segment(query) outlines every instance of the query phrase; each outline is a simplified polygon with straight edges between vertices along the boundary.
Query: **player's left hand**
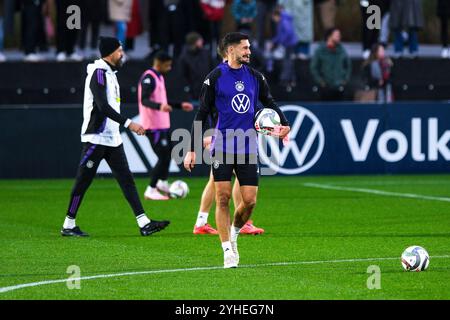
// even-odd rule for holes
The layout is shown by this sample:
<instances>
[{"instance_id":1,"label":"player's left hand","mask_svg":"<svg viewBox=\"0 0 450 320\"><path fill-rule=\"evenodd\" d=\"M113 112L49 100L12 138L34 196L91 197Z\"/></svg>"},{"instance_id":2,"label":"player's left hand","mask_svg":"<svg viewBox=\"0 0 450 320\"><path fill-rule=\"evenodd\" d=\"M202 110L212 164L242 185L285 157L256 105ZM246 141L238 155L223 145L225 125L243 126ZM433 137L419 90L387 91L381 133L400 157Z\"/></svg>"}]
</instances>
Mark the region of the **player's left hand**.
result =
<instances>
[{"instance_id":1,"label":"player's left hand","mask_svg":"<svg viewBox=\"0 0 450 320\"><path fill-rule=\"evenodd\" d=\"M290 131L290 127L288 126L276 126L273 131L272 131L270 135L273 136L278 137L282 140L288 135Z\"/></svg>"},{"instance_id":2,"label":"player's left hand","mask_svg":"<svg viewBox=\"0 0 450 320\"><path fill-rule=\"evenodd\" d=\"M193 109L193 104L188 102L184 102L180 105L182 106L182 110L188 112L189 112L193 111L194 107Z\"/></svg>"}]
</instances>

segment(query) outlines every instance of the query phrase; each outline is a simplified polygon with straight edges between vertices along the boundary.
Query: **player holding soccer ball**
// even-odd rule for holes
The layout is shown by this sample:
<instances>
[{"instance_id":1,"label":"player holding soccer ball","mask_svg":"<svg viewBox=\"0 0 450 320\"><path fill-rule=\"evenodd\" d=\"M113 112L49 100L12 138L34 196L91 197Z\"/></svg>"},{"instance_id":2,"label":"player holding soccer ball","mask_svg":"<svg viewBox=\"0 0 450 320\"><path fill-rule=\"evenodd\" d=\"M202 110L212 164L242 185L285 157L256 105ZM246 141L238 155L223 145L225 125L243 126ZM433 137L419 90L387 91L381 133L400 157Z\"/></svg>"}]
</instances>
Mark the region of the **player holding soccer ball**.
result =
<instances>
[{"instance_id":1,"label":"player holding soccer ball","mask_svg":"<svg viewBox=\"0 0 450 320\"><path fill-rule=\"evenodd\" d=\"M218 234L217 230L212 227L208 222L209 211L210 211L214 202L215 195L214 178L211 171L209 179L202 193L199 210L196 222L194 226L193 233L197 235L211 234L214 235ZM250 220L240 229L240 234L245 234L258 235L264 233L264 229L254 226L252 221ZM233 186L232 193L233 202L235 208L238 208L242 201L242 197L240 191L240 185L238 179L235 179ZM222 64L227 64L227 57L220 43L217 49L218 54L222 59ZM212 136L204 137L203 142L205 149L209 150L212 142Z\"/></svg>"},{"instance_id":2,"label":"player holding soccer ball","mask_svg":"<svg viewBox=\"0 0 450 320\"><path fill-rule=\"evenodd\" d=\"M237 247L237 241L240 230L249 219L256 204L259 178L259 169L257 157L257 137L254 128L254 117L257 107L258 99L265 107L273 109L280 115L281 125L277 131L277 136L283 138L288 135L290 129L288 121L275 102L269 91L269 87L265 78L261 73L247 66L250 61L250 44L248 35L242 33L234 32L226 35L222 40L222 45L227 55L228 63L218 65L207 77L202 88L200 100L200 108L197 114L192 128L191 151L187 153L184 162L184 167L190 172L196 163L195 144L201 137L195 135L195 122L199 120L204 128L208 117L212 115L216 128L211 147L212 170L216 192L216 222L224 254L224 268L237 268L239 261L239 255ZM231 179L234 171L240 183L242 202L235 211L233 223L230 223L230 209L229 204L232 192Z\"/></svg>"}]
</instances>

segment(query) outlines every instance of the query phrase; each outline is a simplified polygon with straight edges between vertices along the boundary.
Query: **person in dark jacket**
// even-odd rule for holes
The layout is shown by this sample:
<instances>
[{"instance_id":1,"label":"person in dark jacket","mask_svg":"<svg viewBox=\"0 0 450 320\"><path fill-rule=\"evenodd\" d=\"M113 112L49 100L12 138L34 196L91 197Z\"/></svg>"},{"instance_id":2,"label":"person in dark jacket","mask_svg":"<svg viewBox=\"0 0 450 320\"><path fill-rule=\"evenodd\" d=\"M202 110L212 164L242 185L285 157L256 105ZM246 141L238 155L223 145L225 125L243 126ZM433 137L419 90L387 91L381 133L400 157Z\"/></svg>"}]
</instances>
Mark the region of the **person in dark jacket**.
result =
<instances>
[{"instance_id":1,"label":"person in dark jacket","mask_svg":"<svg viewBox=\"0 0 450 320\"><path fill-rule=\"evenodd\" d=\"M204 40L200 34L195 32L191 32L186 37L186 45L179 59L180 70L187 85L186 90L190 95L191 99L198 100L203 82L206 76L213 67L213 62L209 50L204 48Z\"/></svg>"},{"instance_id":2,"label":"person in dark jacket","mask_svg":"<svg viewBox=\"0 0 450 320\"><path fill-rule=\"evenodd\" d=\"M370 6L374 5L379 7L382 18L389 10L390 0L360 0L360 6L362 21L362 37L363 55L363 59L368 59L371 51L372 46L377 43L379 39L380 29L376 28L370 29L367 24L369 20L372 16L374 12L368 13L367 11Z\"/></svg>"},{"instance_id":3,"label":"person in dark jacket","mask_svg":"<svg viewBox=\"0 0 450 320\"><path fill-rule=\"evenodd\" d=\"M101 22L105 20L106 16L107 9L107 5L106 0L99 0L95 1L89 0L82 0L81 5L81 9L83 14L81 16L81 29L79 32L78 44L80 49L84 51L86 47L89 28L91 31L89 46L93 52L96 48L98 43L99 37L100 26Z\"/></svg>"},{"instance_id":4,"label":"person in dark jacket","mask_svg":"<svg viewBox=\"0 0 450 320\"><path fill-rule=\"evenodd\" d=\"M325 43L322 43L316 50L310 64L310 70L314 80L320 87L319 91L322 99L325 101L331 101L342 100L344 97L344 90L350 79L352 67L351 62L347 53L341 43L341 31L337 28L331 28L325 34Z\"/></svg>"},{"instance_id":5,"label":"person in dark jacket","mask_svg":"<svg viewBox=\"0 0 450 320\"><path fill-rule=\"evenodd\" d=\"M43 8L47 1L45 0L23 0L19 2L21 13L21 21L22 39L22 43L25 55L24 62L37 62L43 60L42 56L38 52L39 48L42 44L40 43L44 30Z\"/></svg>"},{"instance_id":6,"label":"person in dark jacket","mask_svg":"<svg viewBox=\"0 0 450 320\"><path fill-rule=\"evenodd\" d=\"M446 0L438 0L437 5L437 16L440 18L441 32L442 54L441 53L442 58L450 58L450 52L448 46L448 20L450 16L450 1Z\"/></svg>"},{"instance_id":7,"label":"person in dark jacket","mask_svg":"<svg viewBox=\"0 0 450 320\"><path fill-rule=\"evenodd\" d=\"M266 51L265 48L266 41L271 39L266 33L267 19L268 16L270 18L273 10L274 10L277 4L277 0L257 0L257 5L256 28L256 34L255 39L256 37L255 46L261 51ZM272 23L270 27L272 34L275 27Z\"/></svg>"},{"instance_id":8,"label":"person in dark jacket","mask_svg":"<svg viewBox=\"0 0 450 320\"><path fill-rule=\"evenodd\" d=\"M409 52L412 57L417 57L419 48L417 31L424 26L424 20L422 6L422 0L391 0L390 17L390 27L394 34L394 43L395 57L400 57L403 55L404 43L402 32L407 30L408 34Z\"/></svg>"}]
</instances>

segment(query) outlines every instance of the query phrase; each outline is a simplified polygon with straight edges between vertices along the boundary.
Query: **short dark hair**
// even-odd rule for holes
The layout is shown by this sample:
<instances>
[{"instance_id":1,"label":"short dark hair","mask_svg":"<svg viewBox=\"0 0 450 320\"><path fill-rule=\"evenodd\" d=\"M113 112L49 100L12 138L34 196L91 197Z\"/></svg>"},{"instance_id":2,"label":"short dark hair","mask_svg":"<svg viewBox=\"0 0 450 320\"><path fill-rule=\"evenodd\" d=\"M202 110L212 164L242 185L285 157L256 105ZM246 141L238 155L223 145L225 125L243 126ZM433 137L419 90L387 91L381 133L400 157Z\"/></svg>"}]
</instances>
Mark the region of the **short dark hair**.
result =
<instances>
[{"instance_id":1,"label":"short dark hair","mask_svg":"<svg viewBox=\"0 0 450 320\"><path fill-rule=\"evenodd\" d=\"M227 34L226 34L222 40L220 45L223 52L226 52L229 46L238 44L243 40L249 40L249 35L246 34L241 32L232 32Z\"/></svg>"},{"instance_id":2,"label":"short dark hair","mask_svg":"<svg viewBox=\"0 0 450 320\"><path fill-rule=\"evenodd\" d=\"M159 50L153 55L152 59L153 63L157 60L160 62L163 62L172 61L173 59L171 55L165 51L161 50Z\"/></svg>"},{"instance_id":3,"label":"short dark hair","mask_svg":"<svg viewBox=\"0 0 450 320\"><path fill-rule=\"evenodd\" d=\"M222 41L220 41L217 47L217 53L223 60L226 56L226 53L223 47L223 45Z\"/></svg>"},{"instance_id":4,"label":"short dark hair","mask_svg":"<svg viewBox=\"0 0 450 320\"><path fill-rule=\"evenodd\" d=\"M324 34L324 39L326 42L329 38L335 31L339 31L339 28L335 27L334 27L327 29Z\"/></svg>"}]
</instances>

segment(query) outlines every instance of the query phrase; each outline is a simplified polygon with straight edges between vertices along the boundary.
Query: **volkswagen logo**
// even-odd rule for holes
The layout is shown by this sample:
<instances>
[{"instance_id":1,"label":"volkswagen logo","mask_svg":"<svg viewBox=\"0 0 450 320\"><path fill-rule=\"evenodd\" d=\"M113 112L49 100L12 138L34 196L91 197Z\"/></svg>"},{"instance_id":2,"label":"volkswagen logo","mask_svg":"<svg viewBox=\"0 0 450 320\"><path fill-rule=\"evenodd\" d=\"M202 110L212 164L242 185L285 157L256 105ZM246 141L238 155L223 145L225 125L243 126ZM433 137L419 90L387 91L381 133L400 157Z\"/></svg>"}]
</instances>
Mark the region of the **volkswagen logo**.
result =
<instances>
[{"instance_id":1,"label":"volkswagen logo","mask_svg":"<svg viewBox=\"0 0 450 320\"><path fill-rule=\"evenodd\" d=\"M261 135L259 135L259 151L260 157L263 163L276 172L288 175L295 175L307 171L317 163L323 153L325 141L325 137L323 128L318 118L309 110L303 107L294 105L287 105L280 108L286 114L295 113L295 119L291 123L290 142L280 149L278 139ZM290 155L294 158L295 167L286 168L286 161ZM300 135L304 137L302 145L300 147L297 141ZM270 147L271 153L270 158L267 152ZM304 126L302 131L302 125Z\"/></svg>"},{"instance_id":2,"label":"volkswagen logo","mask_svg":"<svg viewBox=\"0 0 450 320\"><path fill-rule=\"evenodd\" d=\"M245 94L238 94L234 96L232 100L232 107L234 111L241 114L245 113L249 110L250 104L250 98Z\"/></svg>"}]
</instances>

